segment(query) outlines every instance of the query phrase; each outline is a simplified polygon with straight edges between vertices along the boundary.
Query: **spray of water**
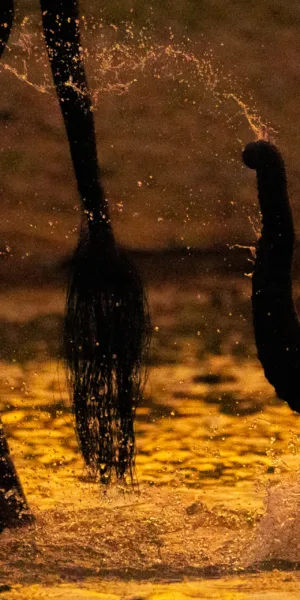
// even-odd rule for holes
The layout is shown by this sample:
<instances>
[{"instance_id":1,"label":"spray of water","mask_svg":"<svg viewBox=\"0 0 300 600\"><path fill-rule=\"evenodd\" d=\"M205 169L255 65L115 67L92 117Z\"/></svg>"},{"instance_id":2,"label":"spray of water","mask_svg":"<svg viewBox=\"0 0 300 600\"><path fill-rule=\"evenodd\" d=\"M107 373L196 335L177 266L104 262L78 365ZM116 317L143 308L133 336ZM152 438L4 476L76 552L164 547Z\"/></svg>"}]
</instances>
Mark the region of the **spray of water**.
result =
<instances>
[{"instance_id":1,"label":"spray of water","mask_svg":"<svg viewBox=\"0 0 300 600\"><path fill-rule=\"evenodd\" d=\"M175 43L173 34L170 32L170 42L165 44L158 43L144 27L138 32L132 24L125 23L122 29L111 24L110 33L103 37L103 25L93 23L91 29L84 17L83 27L89 35L92 31L92 43L82 50L89 69L89 77L94 109L98 105L104 93L121 95L129 92L143 76L151 76L157 80L171 80L190 91L197 90L201 86L205 94L211 97L211 110L217 114L222 112L228 125L241 114L257 139L274 140L275 130L262 119L255 107L247 102L240 91L241 83L237 84L232 75L225 71L222 65L216 63L211 49L203 51L195 50L195 45L187 38L181 43ZM32 30L29 18L24 18L18 36L12 44L15 51L8 53L8 60L0 62L0 69L9 73L42 94L54 94L53 85L49 76L46 54L40 34ZM66 85L76 90L79 95L83 93L70 79ZM232 102L237 105L238 111L232 115ZM20 59L23 65L20 69ZM37 77L42 80L37 82Z\"/></svg>"},{"instance_id":2,"label":"spray of water","mask_svg":"<svg viewBox=\"0 0 300 600\"><path fill-rule=\"evenodd\" d=\"M288 566L289 564L300 565L300 545L299 541L300 523L299 514L300 492L299 480L296 479L294 474L274 484L270 485L267 491L265 503L265 511L254 530L251 543L248 541L242 553L243 557L243 565L245 568L256 564L261 566L269 564L273 564L273 566Z\"/></svg>"},{"instance_id":3,"label":"spray of water","mask_svg":"<svg viewBox=\"0 0 300 600\"><path fill-rule=\"evenodd\" d=\"M275 132L261 117L255 108L247 103L239 92L233 78L224 73L221 67L214 65L212 51L207 52L198 57L194 50L189 50L188 40L184 45L176 44L173 39L169 44L159 44L151 40L144 31L136 34L133 27L126 29L126 42L113 40L109 46L105 46L95 35L92 51L85 51L86 61L90 68L89 78L92 90L93 104L96 110L103 93L125 94L129 92L144 75L151 76L156 80L169 79L190 90L197 89L200 84L212 100L211 104L213 112L226 114L229 125L238 115L242 115L257 139L272 139ZM132 548L139 548L136 539L139 532L142 540L147 532L144 554L134 556L136 562L140 561L141 568L157 563L160 567L162 561L168 559L176 569L183 561L182 553L173 551L175 533L179 548L184 535L189 544L185 557L187 564L196 559L201 565L212 564L211 537L206 544L200 535L203 523L208 523L216 529L215 514L207 512L200 506L198 513L194 506L189 513L185 506L168 511L156 522L152 514L146 519L144 512L133 528L131 507L126 521L123 511L117 533L114 513L105 509L112 514L110 525L103 521L103 506L94 516L93 526L98 535L93 540L93 551L95 555L95 565L99 565L99 560L106 560L114 568L132 564ZM299 483L287 483L269 490L265 514L260 523L253 542L244 553L244 566L272 558L295 561L299 560L300 548L292 542L298 539L300 529L298 511L300 494ZM23 22L19 38L13 43L22 56L20 69L20 55L16 58L8 53L7 62L0 63L0 68L41 94L54 95L53 87L45 67L47 63L46 55L42 50L41 40L37 45L36 36L27 31L28 21ZM51 540L53 547L49 550L56 568L58 547L70 550L74 541L72 516L63 512L63 519L68 518L64 547L59 532L59 545L54 543L60 515L56 515ZM87 522L83 513L81 524L75 523L79 543L86 538ZM39 552L44 552L44 534L38 523L35 535L35 544L40 545ZM113 555L111 544L117 535L127 545L120 559L120 544L115 544L116 550ZM14 540L7 534L7 549L11 549ZM232 116L232 103L237 106L238 112ZM225 524L228 531L233 527L230 519ZM154 553L149 556L149 539ZM153 502L146 498L146 504L153 507ZM102 522L106 537L102 540ZM161 503L162 508L167 505L164 497ZM75 88L70 79L66 85ZM133 532L128 542L128 530ZM79 551L76 543L74 555ZM224 541L220 535L219 545ZM119 32L112 30L118 38ZM195 536L195 531L199 531L199 537ZM30 564L36 563L30 557ZM190 534L187 540L187 530Z\"/></svg>"}]
</instances>

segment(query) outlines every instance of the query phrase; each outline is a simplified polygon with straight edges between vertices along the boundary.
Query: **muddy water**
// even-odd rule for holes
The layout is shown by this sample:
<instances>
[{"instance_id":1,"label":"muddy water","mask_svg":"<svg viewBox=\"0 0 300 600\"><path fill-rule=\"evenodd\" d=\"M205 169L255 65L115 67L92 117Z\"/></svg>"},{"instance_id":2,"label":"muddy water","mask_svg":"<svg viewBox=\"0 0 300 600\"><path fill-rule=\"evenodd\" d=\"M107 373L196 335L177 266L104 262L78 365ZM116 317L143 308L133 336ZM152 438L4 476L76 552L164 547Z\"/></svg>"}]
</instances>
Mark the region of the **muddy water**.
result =
<instances>
[{"instance_id":1,"label":"muddy water","mask_svg":"<svg viewBox=\"0 0 300 600\"><path fill-rule=\"evenodd\" d=\"M298 598L300 553L299 541L300 521L299 517L300 487L298 476L299 417L275 398L272 388L266 382L256 359L250 314L250 281L244 277L230 278L216 275L210 278L204 276L151 284L149 291L154 330L145 400L138 410L136 425L137 441L136 486L115 486L105 492L88 477L79 454L63 366L58 353L64 299L61 289L45 288L26 290L16 289L1 293L1 410L11 449L31 507L36 518L34 527L1 534L1 598L11 599L48 598L83 598L160 600L198 598L223 599Z\"/></svg>"}]
</instances>

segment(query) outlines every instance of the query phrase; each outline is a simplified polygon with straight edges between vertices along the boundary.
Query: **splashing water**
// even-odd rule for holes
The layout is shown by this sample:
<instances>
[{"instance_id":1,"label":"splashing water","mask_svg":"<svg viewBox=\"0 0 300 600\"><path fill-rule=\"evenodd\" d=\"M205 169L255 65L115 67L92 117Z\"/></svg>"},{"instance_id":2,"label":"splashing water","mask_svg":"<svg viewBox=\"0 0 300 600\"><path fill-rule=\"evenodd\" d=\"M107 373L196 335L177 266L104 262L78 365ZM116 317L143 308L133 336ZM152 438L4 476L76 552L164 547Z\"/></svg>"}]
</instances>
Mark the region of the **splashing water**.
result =
<instances>
[{"instance_id":1,"label":"splashing water","mask_svg":"<svg viewBox=\"0 0 300 600\"><path fill-rule=\"evenodd\" d=\"M9 418L22 422L16 434L13 447L22 466L20 473L36 517L36 526L23 531L5 532L1 537L0 555L3 580L9 584L13 578L21 585L87 581L91 578L152 579L181 580L240 572L254 564L273 561L297 564L300 559L299 537L300 525L298 514L300 492L299 482L284 482L269 488L263 517L256 517L266 490L252 491L252 480L274 468L274 461L266 449L278 421L284 424L284 432L290 431L295 419L285 406L267 405L270 392L260 369L252 365L248 372L238 353L231 381L219 365L220 354L232 354L243 346L239 329L243 321L244 305L230 307L230 293L221 281L216 287L224 296L222 303L213 289L211 304L204 319L205 292L202 275L189 296L185 288L177 323L191 319L192 297L194 302L195 315L191 333L181 330L169 338L170 365L182 359L180 366L157 367L151 392L154 397L153 406L141 406L138 426L139 450L138 463L141 491L140 496L127 494L124 490L111 491L103 498L94 484L84 481L68 408L67 393L55 407L45 377L35 395L27 400L11 385L13 409L6 414L5 425L9 427ZM236 90L239 86L214 63L212 52L205 52L200 59L195 51L187 51L189 44L179 45L172 42L165 45L154 42L144 33L136 36L132 27L125 42L114 41L104 48L97 38L92 50L85 53L90 75L94 108L99 105L102 93L127 94L146 75L158 80L169 80L186 91L190 101L199 109L192 93L201 85L210 100L211 111L224 114L229 126L241 114L257 138L270 139L274 132ZM26 33L27 21L15 46L22 53L23 71L16 66L13 56L1 68L42 94L54 95L45 54L33 33ZM169 305L175 306L182 290L156 292L165 298L154 319L162 318L162 331L177 319L165 312L167 299L175 294ZM208 328L211 336L207 361L201 355L201 369L206 369L207 384L199 383L199 354L193 356L197 331L197 349ZM225 311L221 322L223 341L225 316L228 321L227 351L220 347L219 304ZM268 411L265 426L253 415L259 409ZM250 333L244 344L248 359ZM243 289L241 295L249 304L249 293ZM167 417L157 416L162 405ZM237 105L239 113L231 114L232 105ZM32 597L43 597L39 588ZM232 327L232 313L238 315ZM199 329L199 303L202 310ZM50 450L50 438L56 442ZM166 349L162 346L160 362ZM221 485L216 493L216 479ZM242 371L242 382L236 383ZM183 357L190 364L183 366ZM3 368L9 373L13 366Z\"/></svg>"},{"instance_id":2,"label":"splashing water","mask_svg":"<svg viewBox=\"0 0 300 600\"><path fill-rule=\"evenodd\" d=\"M101 97L104 93L123 95L134 87L142 76L150 75L157 80L169 79L190 92L202 86L204 91L212 99L211 111L218 114L222 111L228 124L242 114L256 138L272 139L276 132L269 124L265 123L257 111L244 100L236 89L241 87L234 80L231 74L225 73L223 67L215 64L212 50L205 50L200 58L189 48L194 46L188 37L182 44L174 43L174 36L170 33L171 43L161 44L152 39L145 27L137 33L133 26L126 24L123 33L126 41L112 40L110 45L105 45L93 31L91 50L86 48L83 52L87 64L90 70L89 77L94 109L99 104ZM24 18L18 38L12 45L22 52L23 71L9 61L0 63L0 69L8 72L37 91L43 94L53 94L53 87L49 75L46 54L41 37L37 32L33 33L29 31L30 19ZM79 95L83 93L70 79L66 85L72 87ZM118 39L122 33L120 28L111 25L112 31ZM42 65L42 83L36 83L36 74ZM230 107L233 101L240 110L232 116ZM87 22L84 18L84 28L89 31ZM97 27L102 31L102 25ZM191 101L196 106L196 100ZM94 23L93 29L97 28Z\"/></svg>"},{"instance_id":3,"label":"splashing water","mask_svg":"<svg viewBox=\"0 0 300 600\"><path fill-rule=\"evenodd\" d=\"M271 141L272 134L275 133L275 130L269 126L266 126L263 122L260 116L252 109L239 97L235 94L231 92L232 93L223 92L224 97L229 100L232 99L240 108L250 127L258 139L262 139Z\"/></svg>"},{"instance_id":4,"label":"splashing water","mask_svg":"<svg viewBox=\"0 0 300 600\"><path fill-rule=\"evenodd\" d=\"M285 480L269 486L265 503L265 511L263 516L260 520L255 529L251 543L248 542L243 552L243 563L244 567L255 564L270 564L287 567L289 564L293 564L295 569L300 563L300 518L299 514L300 502L300 481L291 476L285 478Z\"/></svg>"},{"instance_id":5,"label":"splashing water","mask_svg":"<svg viewBox=\"0 0 300 600\"><path fill-rule=\"evenodd\" d=\"M153 600L153 590L162 591L163 582L177 581L179 598L184 598L191 581L198 578L198 586L205 584L205 579L216 577L222 582L257 565L265 573L269 563L295 566L300 559L300 549L297 542L300 526L298 513L300 481L289 482L298 460L299 437L295 417L287 407L270 396L270 389L249 345L249 321L240 318L249 306L249 283L243 279L230 282L223 278L205 278L200 274L150 289L154 323L158 324L154 342L152 375L146 398L137 415L137 466L140 494L126 488L110 488L104 496L96 484L85 477L73 430L66 384L63 380L53 381L56 362L2 363L0 385L3 420L20 475L36 520L34 526L20 531L6 531L0 536L1 583L22 585L19 596L12 596L12 600L42 598L43 586L73 585L74 589L89 585L104 592L111 581L118 583L120 593L116 600L126 597L125 593ZM48 290L35 291L31 303L32 317L44 309L52 293ZM26 293L18 290L2 300L1 306L18 314ZM282 483L269 486L270 477L275 469ZM63 589L45 597L72 598ZM62 291L51 305L63 307ZM234 596L239 600L258 598L251 590L250 595ZM147 595L140 594L150 580L152 588ZM36 347L39 353L41 331L37 330ZM251 583L248 572L244 577L248 590ZM49 320L47 332L53 331L54 321ZM201 598L224 598L202 593ZM36 597L30 592L33 582L36 586ZM285 582L281 582L280 591L285 590ZM267 503L262 504L268 488ZM222 327L222 342L218 332Z\"/></svg>"}]
</instances>

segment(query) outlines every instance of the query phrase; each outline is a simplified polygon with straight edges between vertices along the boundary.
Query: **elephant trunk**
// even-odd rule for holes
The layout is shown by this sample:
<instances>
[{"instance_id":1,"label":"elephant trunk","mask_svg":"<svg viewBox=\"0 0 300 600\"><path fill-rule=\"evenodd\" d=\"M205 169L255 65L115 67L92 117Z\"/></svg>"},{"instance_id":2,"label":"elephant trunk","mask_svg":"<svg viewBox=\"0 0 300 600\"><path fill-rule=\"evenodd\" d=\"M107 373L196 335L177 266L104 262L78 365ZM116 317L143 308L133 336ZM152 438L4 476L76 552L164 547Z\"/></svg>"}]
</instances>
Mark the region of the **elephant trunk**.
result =
<instances>
[{"instance_id":1,"label":"elephant trunk","mask_svg":"<svg viewBox=\"0 0 300 600\"><path fill-rule=\"evenodd\" d=\"M294 227L287 189L287 181L284 163L281 155L276 147L268 142L260 140L247 145L243 153L243 160L246 166L256 170L259 202L262 215L262 231L257 246L256 258L252 281L252 303L254 330L259 359L263 367L267 379L274 387L278 397L286 401L292 409L300 412L300 325L293 301L292 292L292 265L294 245Z\"/></svg>"}]
</instances>

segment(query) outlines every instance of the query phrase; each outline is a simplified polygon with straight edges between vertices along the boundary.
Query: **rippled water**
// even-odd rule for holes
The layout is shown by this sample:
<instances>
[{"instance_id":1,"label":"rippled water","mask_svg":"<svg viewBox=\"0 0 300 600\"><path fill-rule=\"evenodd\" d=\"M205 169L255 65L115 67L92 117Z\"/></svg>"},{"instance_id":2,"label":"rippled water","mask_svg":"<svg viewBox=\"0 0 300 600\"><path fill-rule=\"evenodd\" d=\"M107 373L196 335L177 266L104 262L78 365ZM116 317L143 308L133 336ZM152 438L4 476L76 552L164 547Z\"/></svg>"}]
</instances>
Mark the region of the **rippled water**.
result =
<instances>
[{"instance_id":1,"label":"rippled water","mask_svg":"<svg viewBox=\"0 0 300 600\"><path fill-rule=\"evenodd\" d=\"M300 562L298 505L300 500L298 476L299 417L278 400L264 378L255 354L250 314L250 280L244 277L229 279L220 275L209 277L196 275L150 285L149 293L154 331L145 399L138 411L136 424L137 442L136 472L138 484L135 488L115 486L105 492L87 476L78 450L62 362L57 355L63 308L63 294L60 289L12 290L1 294L1 318L5 324L1 330L1 410L12 453L36 520L34 527L1 534L1 598L77 598L134 599L237 598L296 598L299 579L297 568Z\"/></svg>"}]
</instances>

